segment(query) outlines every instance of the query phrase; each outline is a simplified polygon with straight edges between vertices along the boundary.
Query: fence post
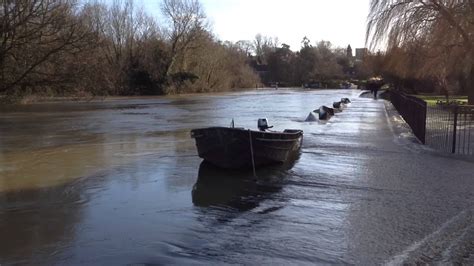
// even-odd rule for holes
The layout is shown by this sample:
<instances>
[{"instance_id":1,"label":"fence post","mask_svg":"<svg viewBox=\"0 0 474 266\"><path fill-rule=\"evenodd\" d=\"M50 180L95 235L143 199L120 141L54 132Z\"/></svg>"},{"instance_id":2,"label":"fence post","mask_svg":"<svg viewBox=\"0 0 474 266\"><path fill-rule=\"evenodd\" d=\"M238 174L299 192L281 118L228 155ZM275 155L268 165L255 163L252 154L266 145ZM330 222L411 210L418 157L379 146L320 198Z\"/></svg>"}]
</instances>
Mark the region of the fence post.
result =
<instances>
[{"instance_id":1,"label":"fence post","mask_svg":"<svg viewBox=\"0 0 474 266\"><path fill-rule=\"evenodd\" d=\"M453 135L452 148L452 152L453 154L456 153L456 141L457 129L458 111L458 106L455 106L454 109L454 114L453 131Z\"/></svg>"},{"instance_id":2,"label":"fence post","mask_svg":"<svg viewBox=\"0 0 474 266\"><path fill-rule=\"evenodd\" d=\"M422 106L423 107L421 115L422 116L421 118L422 124L421 122L421 127L422 133L421 131L420 135L422 139L421 140L423 144L426 144L426 129L427 111L427 104L424 100Z\"/></svg>"}]
</instances>

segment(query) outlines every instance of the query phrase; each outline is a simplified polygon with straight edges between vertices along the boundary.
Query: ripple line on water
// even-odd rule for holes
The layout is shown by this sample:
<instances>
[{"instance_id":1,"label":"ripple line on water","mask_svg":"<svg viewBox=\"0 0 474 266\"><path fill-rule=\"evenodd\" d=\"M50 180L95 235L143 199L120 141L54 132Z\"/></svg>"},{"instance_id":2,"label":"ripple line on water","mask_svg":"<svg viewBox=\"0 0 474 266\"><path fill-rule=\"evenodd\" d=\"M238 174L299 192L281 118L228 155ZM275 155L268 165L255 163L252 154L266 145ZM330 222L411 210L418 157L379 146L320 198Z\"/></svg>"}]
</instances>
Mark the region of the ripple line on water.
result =
<instances>
[{"instance_id":1,"label":"ripple line on water","mask_svg":"<svg viewBox=\"0 0 474 266\"><path fill-rule=\"evenodd\" d=\"M459 246L453 247L453 243L468 243L474 241L474 239L466 240L466 236L474 237L473 233L474 213L472 209L466 209L450 219L443 224L435 231L418 241L409 246L399 254L394 256L387 261L385 265L427 264L437 263L448 263L460 259L452 256L455 252L451 252L464 248ZM467 250L467 252L473 252L471 251Z\"/></svg>"}]
</instances>

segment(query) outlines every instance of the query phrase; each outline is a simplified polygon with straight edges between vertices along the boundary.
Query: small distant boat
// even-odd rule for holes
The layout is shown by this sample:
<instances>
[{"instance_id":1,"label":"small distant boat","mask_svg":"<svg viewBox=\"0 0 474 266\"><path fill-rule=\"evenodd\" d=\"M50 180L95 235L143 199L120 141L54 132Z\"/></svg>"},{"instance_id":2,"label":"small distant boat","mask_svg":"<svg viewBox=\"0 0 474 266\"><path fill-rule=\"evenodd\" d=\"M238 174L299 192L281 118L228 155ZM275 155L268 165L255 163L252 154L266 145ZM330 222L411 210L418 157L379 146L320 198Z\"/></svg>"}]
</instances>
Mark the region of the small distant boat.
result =
<instances>
[{"instance_id":1,"label":"small distant boat","mask_svg":"<svg viewBox=\"0 0 474 266\"><path fill-rule=\"evenodd\" d=\"M242 128L226 127L211 127L199 129L193 129L190 136L195 139L199 157L212 164L221 168L232 169L238 169L255 167L272 164L285 163L296 158L302 144L303 130L287 129L281 132L271 131L265 131L270 128L266 119L259 119L258 124L260 131L256 131Z\"/></svg>"}]
</instances>

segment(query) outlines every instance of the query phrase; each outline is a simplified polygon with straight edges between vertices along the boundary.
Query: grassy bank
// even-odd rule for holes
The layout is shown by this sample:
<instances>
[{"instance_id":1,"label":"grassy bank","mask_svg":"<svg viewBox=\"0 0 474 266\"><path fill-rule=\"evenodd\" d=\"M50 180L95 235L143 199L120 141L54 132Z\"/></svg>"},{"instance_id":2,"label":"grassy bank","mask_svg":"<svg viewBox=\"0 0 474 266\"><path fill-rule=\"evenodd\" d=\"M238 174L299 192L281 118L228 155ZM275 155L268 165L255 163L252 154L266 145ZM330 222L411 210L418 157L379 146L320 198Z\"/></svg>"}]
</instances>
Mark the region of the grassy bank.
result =
<instances>
[{"instance_id":1,"label":"grassy bank","mask_svg":"<svg viewBox=\"0 0 474 266\"><path fill-rule=\"evenodd\" d=\"M413 96L421 99L427 102L428 105L436 105L437 102L440 101L446 102L446 97L443 95L411 95ZM451 96L449 97L449 101L455 101L467 104L468 100L468 97L466 96L461 96L457 95L455 96Z\"/></svg>"},{"instance_id":2,"label":"grassy bank","mask_svg":"<svg viewBox=\"0 0 474 266\"><path fill-rule=\"evenodd\" d=\"M111 101L129 99L149 99L166 97L169 98L177 98L185 96L200 95L210 94L215 95L237 92L245 92L259 90L276 90L273 88L259 88L257 89L253 88L245 88L233 89L211 92L212 91L200 92L190 92L170 94L154 95L110 95L106 96L82 95L61 96L47 95L40 95L36 94L13 98L4 95L0 95L0 106L5 104L5 106L18 104L23 105L31 104L73 102L94 102ZM279 90L286 89L296 89L294 88L282 88Z\"/></svg>"}]
</instances>

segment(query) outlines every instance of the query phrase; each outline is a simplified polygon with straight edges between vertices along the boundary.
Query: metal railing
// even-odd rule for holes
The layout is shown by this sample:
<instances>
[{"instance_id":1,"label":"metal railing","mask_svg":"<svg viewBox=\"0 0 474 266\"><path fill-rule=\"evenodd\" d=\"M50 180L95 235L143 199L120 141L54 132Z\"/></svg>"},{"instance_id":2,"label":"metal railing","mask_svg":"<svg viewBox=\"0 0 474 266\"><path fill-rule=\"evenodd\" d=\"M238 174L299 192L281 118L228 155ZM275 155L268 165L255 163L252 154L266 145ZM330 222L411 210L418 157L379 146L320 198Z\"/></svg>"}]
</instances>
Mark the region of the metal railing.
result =
<instances>
[{"instance_id":1,"label":"metal railing","mask_svg":"<svg viewBox=\"0 0 474 266\"><path fill-rule=\"evenodd\" d=\"M390 91L390 100L400 114L411 128L415 135L422 143L441 151L466 155L474 155L474 105L467 105L439 103L429 107L426 102L418 98L403 93L398 91Z\"/></svg>"},{"instance_id":2,"label":"metal railing","mask_svg":"<svg viewBox=\"0 0 474 266\"><path fill-rule=\"evenodd\" d=\"M390 99L392 103L399 113L411 128L416 137L425 145L427 106L426 102L416 97L410 96L398 91L390 91Z\"/></svg>"},{"instance_id":3,"label":"metal railing","mask_svg":"<svg viewBox=\"0 0 474 266\"><path fill-rule=\"evenodd\" d=\"M428 106L427 111L426 136L426 144L436 149L447 152L468 155L474 155L474 106L448 104L438 104L434 106Z\"/></svg>"}]
</instances>

